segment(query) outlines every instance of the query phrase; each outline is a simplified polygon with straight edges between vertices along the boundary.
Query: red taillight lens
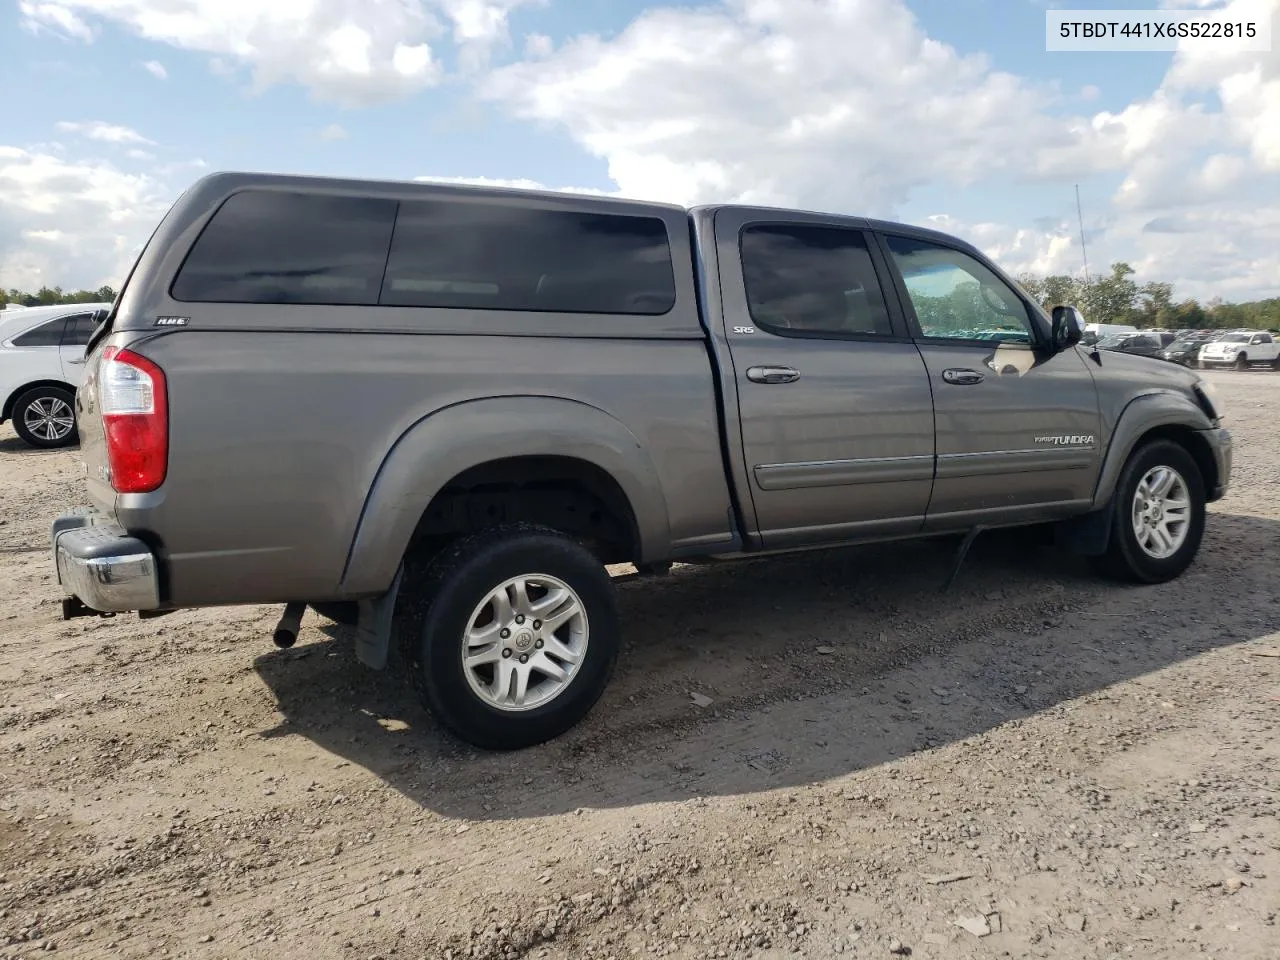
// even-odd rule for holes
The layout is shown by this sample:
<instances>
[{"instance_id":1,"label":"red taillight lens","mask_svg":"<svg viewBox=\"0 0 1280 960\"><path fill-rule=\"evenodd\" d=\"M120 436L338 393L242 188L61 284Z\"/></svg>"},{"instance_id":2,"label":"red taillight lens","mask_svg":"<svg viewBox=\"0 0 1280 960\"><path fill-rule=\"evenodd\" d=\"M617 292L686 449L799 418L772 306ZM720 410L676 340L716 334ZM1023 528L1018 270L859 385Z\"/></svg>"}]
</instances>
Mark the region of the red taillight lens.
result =
<instances>
[{"instance_id":1,"label":"red taillight lens","mask_svg":"<svg viewBox=\"0 0 1280 960\"><path fill-rule=\"evenodd\" d=\"M162 370L150 360L126 349L111 346L104 350L98 374L98 397L103 421L113 488L120 493L139 493L153 491L163 484L167 471L168 435L166 378Z\"/></svg>"}]
</instances>

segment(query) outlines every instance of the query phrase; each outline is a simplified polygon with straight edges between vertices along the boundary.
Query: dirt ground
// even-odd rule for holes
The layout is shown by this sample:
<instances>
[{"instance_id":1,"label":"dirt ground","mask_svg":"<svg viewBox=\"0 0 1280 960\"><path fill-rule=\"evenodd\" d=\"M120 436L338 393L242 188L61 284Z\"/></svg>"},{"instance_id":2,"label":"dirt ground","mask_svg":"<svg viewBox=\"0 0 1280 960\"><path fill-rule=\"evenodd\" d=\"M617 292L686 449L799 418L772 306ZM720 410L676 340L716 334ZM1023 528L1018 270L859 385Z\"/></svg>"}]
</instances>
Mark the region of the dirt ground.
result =
<instances>
[{"instance_id":1,"label":"dirt ground","mask_svg":"<svg viewBox=\"0 0 1280 960\"><path fill-rule=\"evenodd\" d=\"M298 958L836 957L1278 958L1280 947L1280 374L1214 372L1238 446L1232 491L1212 509L1202 557L1177 583L1128 589L1097 580L1084 564L1009 533L979 540L951 593L939 592L951 557L946 545L920 543L766 560L622 584L627 644L614 684L585 724L556 742L517 754L487 755L446 740L419 709L399 675L360 667L343 630L309 612L297 647L279 652L269 640L279 608L245 608L62 622L48 557L48 521L79 497L77 453L29 451L4 427L0 447L0 711L0 956Z\"/></svg>"}]
</instances>

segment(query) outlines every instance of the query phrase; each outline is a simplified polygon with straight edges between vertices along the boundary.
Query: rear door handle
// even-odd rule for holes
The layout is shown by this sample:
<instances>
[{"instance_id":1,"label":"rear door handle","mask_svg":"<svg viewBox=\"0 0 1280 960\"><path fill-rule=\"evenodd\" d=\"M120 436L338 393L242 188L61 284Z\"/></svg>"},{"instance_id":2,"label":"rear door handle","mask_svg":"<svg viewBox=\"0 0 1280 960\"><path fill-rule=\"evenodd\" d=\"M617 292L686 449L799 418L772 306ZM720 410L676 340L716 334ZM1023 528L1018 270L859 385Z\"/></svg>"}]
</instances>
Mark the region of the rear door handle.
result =
<instances>
[{"instance_id":1,"label":"rear door handle","mask_svg":"<svg viewBox=\"0 0 1280 960\"><path fill-rule=\"evenodd\" d=\"M958 385L968 385L980 383L984 380L983 375L975 370L959 368L949 368L942 371L942 378L946 383Z\"/></svg>"},{"instance_id":2,"label":"rear door handle","mask_svg":"<svg viewBox=\"0 0 1280 960\"><path fill-rule=\"evenodd\" d=\"M789 383L798 380L800 376L799 372L792 368L783 366L755 366L748 369L746 373L748 380L757 383L768 384Z\"/></svg>"},{"instance_id":3,"label":"rear door handle","mask_svg":"<svg viewBox=\"0 0 1280 960\"><path fill-rule=\"evenodd\" d=\"M77 359L66 360L67 363L73 365L82 365L87 362L87 358L81 358Z\"/></svg>"}]
</instances>

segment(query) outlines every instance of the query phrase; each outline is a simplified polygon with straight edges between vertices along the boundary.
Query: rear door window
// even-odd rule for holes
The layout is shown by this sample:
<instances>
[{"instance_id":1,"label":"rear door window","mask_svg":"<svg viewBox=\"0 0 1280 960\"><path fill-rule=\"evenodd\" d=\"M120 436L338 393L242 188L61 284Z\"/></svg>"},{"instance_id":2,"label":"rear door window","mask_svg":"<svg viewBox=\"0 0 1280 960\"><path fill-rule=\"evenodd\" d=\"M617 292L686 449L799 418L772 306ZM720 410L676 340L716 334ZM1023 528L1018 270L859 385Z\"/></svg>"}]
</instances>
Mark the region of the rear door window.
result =
<instances>
[{"instance_id":1,"label":"rear door window","mask_svg":"<svg viewBox=\"0 0 1280 960\"><path fill-rule=\"evenodd\" d=\"M402 201L379 303L388 306L661 316L674 306L676 295L671 248L664 220L654 217L526 208L501 203L448 200Z\"/></svg>"},{"instance_id":2,"label":"rear door window","mask_svg":"<svg viewBox=\"0 0 1280 960\"><path fill-rule=\"evenodd\" d=\"M61 343L64 346L81 346L86 345L95 329L93 314L78 314L68 318Z\"/></svg>"},{"instance_id":3,"label":"rear door window","mask_svg":"<svg viewBox=\"0 0 1280 960\"><path fill-rule=\"evenodd\" d=\"M173 284L172 295L178 301L260 304L376 305L393 229L397 204L395 200L248 189L230 196L221 206L196 241Z\"/></svg>"},{"instance_id":4,"label":"rear door window","mask_svg":"<svg viewBox=\"0 0 1280 960\"><path fill-rule=\"evenodd\" d=\"M791 224L748 225L740 234L741 259L748 305L752 320L761 328L780 335L826 337L893 337L894 332L866 239L861 231L838 227Z\"/></svg>"}]
</instances>

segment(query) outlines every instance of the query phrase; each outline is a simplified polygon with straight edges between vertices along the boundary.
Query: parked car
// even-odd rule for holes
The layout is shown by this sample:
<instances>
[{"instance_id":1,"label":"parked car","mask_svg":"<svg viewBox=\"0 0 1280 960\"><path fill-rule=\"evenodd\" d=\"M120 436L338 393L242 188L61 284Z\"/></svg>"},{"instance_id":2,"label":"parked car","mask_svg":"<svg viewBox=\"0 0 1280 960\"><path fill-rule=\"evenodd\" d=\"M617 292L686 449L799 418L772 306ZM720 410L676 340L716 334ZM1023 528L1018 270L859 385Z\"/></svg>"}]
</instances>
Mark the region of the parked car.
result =
<instances>
[{"instance_id":1,"label":"parked car","mask_svg":"<svg viewBox=\"0 0 1280 960\"><path fill-rule=\"evenodd\" d=\"M1090 322L1086 323L1082 342L1087 346L1097 345L1101 340L1115 336L1137 332L1136 326L1128 324L1118 324Z\"/></svg>"},{"instance_id":2,"label":"parked car","mask_svg":"<svg viewBox=\"0 0 1280 960\"><path fill-rule=\"evenodd\" d=\"M1177 338L1158 352L1157 356L1162 359L1188 367L1197 367L1199 350L1209 339L1195 336Z\"/></svg>"},{"instance_id":3,"label":"parked car","mask_svg":"<svg viewBox=\"0 0 1280 960\"><path fill-rule=\"evenodd\" d=\"M1239 331L1228 333L1202 347L1199 354L1199 362L1202 367L1231 366L1241 370L1246 370L1253 366L1266 365L1274 369L1280 369L1280 345L1270 332Z\"/></svg>"},{"instance_id":4,"label":"parked car","mask_svg":"<svg viewBox=\"0 0 1280 960\"><path fill-rule=\"evenodd\" d=\"M1177 578L1198 553L1208 503L1225 494L1233 449L1209 385L1192 373L1148 358L1078 350L1084 321L1070 306L1046 314L977 248L938 231L853 217L734 205L692 208L590 196L450 185L215 173L194 184L167 213L90 344L86 378L77 400L89 504L54 521L51 548L66 617L134 611L148 617L191 606L285 603L275 642L293 644L306 606L355 626L357 658L380 670L394 636L419 697L446 729L482 748L518 748L552 738L579 722L606 687L625 631L606 564L632 562L641 575L666 573L673 561L705 563L877 540L964 534L954 567L980 529L1041 523L1110 576L1148 584Z\"/></svg>"},{"instance_id":5,"label":"parked car","mask_svg":"<svg viewBox=\"0 0 1280 960\"><path fill-rule=\"evenodd\" d=\"M1161 341L1156 335L1141 333L1122 333L1104 337L1095 344L1097 349L1124 353L1139 356L1155 357L1161 349Z\"/></svg>"},{"instance_id":6,"label":"parked car","mask_svg":"<svg viewBox=\"0 0 1280 960\"><path fill-rule=\"evenodd\" d=\"M94 311L110 309L110 303L75 304L0 311L0 420L12 420L15 432L28 445L39 448L55 448L75 444L78 439L74 414L74 397L83 371L85 346L94 328Z\"/></svg>"}]
</instances>

